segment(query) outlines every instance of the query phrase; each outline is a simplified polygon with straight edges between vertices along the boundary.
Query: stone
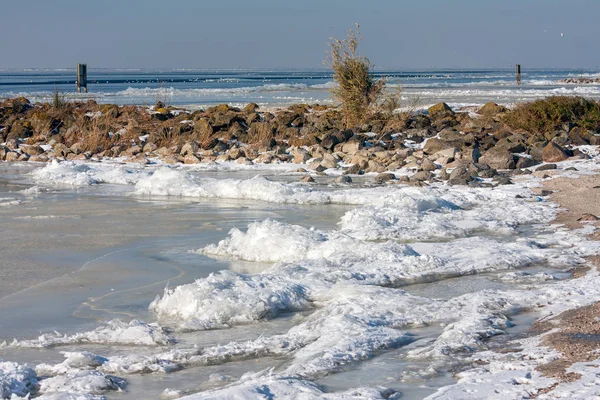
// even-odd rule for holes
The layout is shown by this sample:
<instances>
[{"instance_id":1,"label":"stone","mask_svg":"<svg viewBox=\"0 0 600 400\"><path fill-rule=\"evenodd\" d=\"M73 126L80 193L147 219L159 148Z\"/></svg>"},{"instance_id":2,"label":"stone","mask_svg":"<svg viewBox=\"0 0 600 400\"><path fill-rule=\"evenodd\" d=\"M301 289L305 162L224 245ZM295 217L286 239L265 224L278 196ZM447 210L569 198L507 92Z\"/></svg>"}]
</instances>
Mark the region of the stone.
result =
<instances>
[{"instance_id":1,"label":"stone","mask_svg":"<svg viewBox=\"0 0 600 400\"><path fill-rule=\"evenodd\" d=\"M491 167L497 169L514 169L516 165L514 159L513 155L503 147L493 147L487 151L480 157L479 162L487 164Z\"/></svg>"},{"instance_id":2,"label":"stone","mask_svg":"<svg viewBox=\"0 0 600 400\"><path fill-rule=\"evenodd\" d=\"M194 141L190 141L192 142L186 142L182 147L180 153L183 156L193 155L197 153L199 149L199 148L198 144Z\"/></svg>"},{"instance_id":3,"label":"stone","mask_svg":"<svg viewBox=\"0 0 600 400\"><path fill-rule=\"evenodd\" d=\"M143 152L149 154L147 153L151 153L157 149L157 145L153 143L146 143L143 148Z\"/></svg>"},{"instance_id":4,"label":"stone","mask_svg":"<svg viewBox=\"0 0 600 400\"><path fill-rule=\"evenodd\" d=\"M321 162L324 160L321 158L315 158L310 162L308 163L307 168L311 170L316 170L320 165L321 167Z\"/></svg>"},{"instance_id":5,"label":"stone","mask_svg":"<svg viewBox=\"0 0 600 400\"><path fill-rule=\"evenodd\" d=\"M436 164L430 160L426 158L427 159L424 159L421 165L422 170L425 171L434 171L438 168Z\"/></svg>"},{"instance_id":6,"label":"stone","mask_svg":"<svg viewBox=\"0 0 600 400\"><path fill-rule=\"evenodd\" d=\"M455 148L454 143L445 141L438 138L429 138L423 148L423 153L428 155L432 155L437 153L443 150L452 149L447 151L457 151L456 146Z\"/></svg>"},{"instance_id":7,"label":"stone","mask_svg":"<svg viewBox=\"0 0 600 400\"><path fill-rule=\"evenodd\" d=\"M360 166L357 164L351 164L344 172L344 174L353 174L355 175L360 174L361 170Z\"/></svg>"},{"instance_id":8,"label":"stone","mask_svg":"<svg viewBox=\"0 0 600 400\"><path fill-rule=\"evenodd\" d=\"M505 176L499 176L495 178L494 181L497 185L504 185L513 184L509 177Z\"/></svg>"},{"instance_id":9,"label":"stone","mask_svg":"<svg viewBox=\"0 0 600 400\"><path fill-rule=\"evenodd\" d=\"M536 168L536 171L556 170L558 165L554 164L544 164L546 165L542 165Z\"/></svg>"},{"instance_id":10,"label":"stone","mask_svg":"<svg viewBox=\"0 0 600 400\"><path fill-rule=\"evenodd\" d=\"M296 148L292 150L290 154L291 154L293 158L293 162L297 164L303 164L307 162L311 157L307 150L300 148Z\"/></svg>"},{"instance_id":11,"label":"stone","mask_svg":"<svg viewBox=\"0 0 600 400\"><path fill-rule=\"evenodd\" d=\"M536 165L537 163L533 158L525 157L519 157L519 158L516 164L516 168L518 169L529 168Z\"/></svg>"},{"instance_id":12,"label":"stone","mask_svg":"<svg viewBox=\"0 0 600 400\"><path fill-rule=\"evenodd\" d=\"M561 146L553 142L549 142L542 150L542 160L545 162L550 162L550 163L563 161L569 158L567 151Z\"/></svg>"},{"instance_id":13,"label":"stone","mask_svg":"<svg viewBox=\"0 0 600 400\"><path fill-rule=\"evenodd\" d=\"M44 152L43 148L38 145L32 145L30 146L23 146L23 151L30 156L39 155L43 154Z\"/></svg>"},{"instance_id":14,"label":"stone","mask_svg":"<svg viewBox=\"0 0 600 400\"><path fill-rule=\"evenodd\" d=\"M346 154L353 155L355 154L363 148L362 144L358 141L350 141L352 142L347 142L342 144L341 147L341 152L345 153Z\"/></svg>"},{"instance_id":15,"label":"stone","mask_svg":"<svg viewBox=\"0 0 600 400\"><path fill-rule=\"evenodd\" d=\"M11 150L15 150L19 148L19 142L15 139L10 139L6 141L6 147Z\"/></svg>"},{"instance_id":16,"label":"stone","mask_svg":"<svg viewBox=\"0 0 600 400\"><path fill-rule=\"evenodd\" d=\"M431 172L427 171L420 171L416 173L411 177L411 180L418 181L428 181L432 179L433 178L433 174Z\"/></svg>"},{"instance_id":17,"label":"stone","mask_svg":"<svg viewBox=\"0 0 600 400\"><path fill-rule=\"evenodd\" d=\"M5 160L8 162L12 162L17 161L19 157L19 153L10 151L6 153Z\"/></svg>"},{"instance_id":18,"label":"stone","mask_svg":"<svg viewBox=\"0 0 600 400\"><path fill-rule=\"evenodd\" d=\"M44 155L34 155L30 157L28 161L31 162L48 162L48 157Z\"/></svg>"},{"instance_id":19,"label":"stone","mask_svg":"<svg viewBox=\"0 0 600 400\"><path fill-rule=\"evenodd\" d=\"M378 183L384 183L396 179L395 175L392 173L391 173L386 172L378 174L375 178L375 182Z\"/></svg>"},{"instance_id":20,"label":"stone","mask_svg":"<svg viewBox=\"0 0 600 400\"><path fill-rule=\"evenodd\" d=\"M493 102L488 102L477 111L477 113L482 115L489 116L494 116L498 114L503 113L507 111L507 108L503 106L497 104Z\"/></svg>"},{"instance_id":21,"label":"stone","mask_svg":"<svg viewBox=\"0 0 600 400\"><path fill-rule=\"evenodd\" d=\"M428 113L431 117L436 118L450 115L454 115L453 111L446 103L442 102L434 105L428 108Z\"/></svg>"},{"instance_id":22,"label":"stone","mask_svg":"<svg viewBox=\"0 0 600 400\"><path fill-rule=\"evenodd\" d=\"M236 160L240 158L245 158L245 153L244 149L241 149L236 147L229 150L228 153L231 159Z\"/></svg>"},{"instance_id":23,"label":"stone","mask_svg":"<svg viewBox=\"0 0 600 400\"><path fill-rule=\"evenodd\" d=\"M301 182L308 183L313 183L316 181L309 175L306 176L301 179Z\"/></svg>"},{"instance_id":24,"label":"stone","mask_svg":"<svg viewBox=\"0 0 600 400\"><path fill-rule=\"evenodd\" d=\"M253 162L250 160L244 157L241 157L237 159L236 160L235 162L238 164L245 165L253 165Z\"/></svg>"},{"instance_id":25,"label":"stone","mask_svg":"<svg viewBox=\"0 0 600 400\"><path fill-rule=\"evenodd\" d=\"M339 184L342 183L352 183L352 179L349 176L345 175L340 175L342 176L338 176L334 181L334 182Z\"/></svg>"},{"instance_id":26,"label":"stone","mask_svg":"<svg viewBox=\"0 0 600 400\"><path fill-rule=\"evenodd\" d=\"M450 174L448 182L451 185L465 185L474 180L467 168L463 166L459 166L453 170Z\"/></svg>"},{"instance_id":27,"label":"stone","mask_svg":"<svg viewBox=\"0 0 600 400\"><path fill-rule=\"evenodd\" d=\"M183 161L185 165L186 164L196 164L200 163L200 159L196 156L192 154L189 154L185 156Z\"/></svg>"}]
</instances>

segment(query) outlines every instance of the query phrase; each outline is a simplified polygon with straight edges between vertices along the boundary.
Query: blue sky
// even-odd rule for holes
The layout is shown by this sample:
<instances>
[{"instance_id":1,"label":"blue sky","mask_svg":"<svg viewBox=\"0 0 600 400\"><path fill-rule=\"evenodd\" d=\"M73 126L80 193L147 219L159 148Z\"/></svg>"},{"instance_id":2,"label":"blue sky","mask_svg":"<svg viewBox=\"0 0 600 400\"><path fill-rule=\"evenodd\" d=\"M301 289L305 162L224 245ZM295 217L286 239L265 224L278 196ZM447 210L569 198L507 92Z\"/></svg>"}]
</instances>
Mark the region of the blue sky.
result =
<instances>
[{"instance_id":1,"label":"blue sky","mask_svg":"<svg viewBox=\"0 0 600 400\"><path fill-rule=\"evenodd\" d=\"M438 68L487 68L510 67L519 62L528 67L600 68L600 53L598 49L600 0L424 0L420 1L384 0L252 0L169 0L99 0L30 0L3 2L0 14L3 38L0 42L0 68L54 68L71 67L78 62L87 62L90 67L123 68L322 68L329 36L342 37L355 22L360 22L363 39L359 51L369 57L377 67L391 69Z\"/></svg>"}]
</instances>

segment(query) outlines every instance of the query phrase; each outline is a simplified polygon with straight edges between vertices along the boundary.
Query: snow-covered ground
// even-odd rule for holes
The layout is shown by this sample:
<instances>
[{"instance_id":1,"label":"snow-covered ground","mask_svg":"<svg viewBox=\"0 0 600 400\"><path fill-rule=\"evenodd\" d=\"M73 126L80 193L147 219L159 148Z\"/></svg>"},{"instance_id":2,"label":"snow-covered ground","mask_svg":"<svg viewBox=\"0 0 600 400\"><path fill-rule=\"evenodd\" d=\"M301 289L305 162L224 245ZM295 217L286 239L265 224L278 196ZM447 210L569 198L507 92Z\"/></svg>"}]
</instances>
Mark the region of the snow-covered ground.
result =
<instances>
[{"instance_id":1,"label":"snow-covered ground","mask_svg":"<svg viewBox=\"0 0 600 400\"><path fill-rule=\"evenodd\" d=\"M322 210L337 204L348 208L333 228L323 229L265 217L232 229L222 241L186 249L190 255L213 257L225 262L263 265L255 274L224 270L186 284L169 286L147 305L153 321L112 320L90 331L69 334L45 333L41 336L15 339L0 346L13 355L26 350L56 348L65 349L63 362L28 365L7 361L0 363L0 398L23 397L33 393L45 399L94 399L120 392L119 399L128 393L127 381L141 374L174 374L238 362L247 369L242 376L212 375L208 381L195 382L196 389L171 387L155 395L163 398L210 399L216 398L355 399L399 398L403 391L424 385L432 399L486 398L526 398L556 383L535 370L535 366L559 356L555 351L539 346L539 337L519 338L521 351L501 354L489 349L491 338L512 331L517 315L527 312L540 318L600 300L600 275L594 270L573 280L567 270L587 264L586 257L600 253L600 243L587 238L594 226L572 231L549 223L556 217L559 207L533 192L542 179L527 175L515 178L515 184L491 188L457 187L435 184L430 187L303 184L284 178L293 170L288 167L266 171L254 170L256 177L232 177L231 165L223 166L224 175L208 177L204 172L187 168L151 167L97 163L52 163L25 176L36 188L0 201L15 208L29 196L42 196L46 187L65 189L118 185L124 189L117 194L135 199L178 199L191 202L201 199L231 199L282 205L316 207ZM341 388L328 388L326 376L345 374L394 351L408 368L390 378L372 379L363 385L348 379ZM581 380L562 385L539 398L595 398L596 362L571 367L582 374ZM589 174L597 170L596 159L564 162L560 167L565 175ZM273 368L255 370L254 361L273 358L280 361ZM433 378L443 375L456 378L456 384L438 387ZM278 320L287 321L275 331L260 328ZM443 290L443 282L461 282L454 290ZM487 283L474 286L472 276L484 276ZM219 340L228 331L237 332L231 340ZM196 335L215 340L195 341ZM563 171L573 165L578 171ZM264 174L282 174L273 179Z\"/></svg>"}]
</instances>

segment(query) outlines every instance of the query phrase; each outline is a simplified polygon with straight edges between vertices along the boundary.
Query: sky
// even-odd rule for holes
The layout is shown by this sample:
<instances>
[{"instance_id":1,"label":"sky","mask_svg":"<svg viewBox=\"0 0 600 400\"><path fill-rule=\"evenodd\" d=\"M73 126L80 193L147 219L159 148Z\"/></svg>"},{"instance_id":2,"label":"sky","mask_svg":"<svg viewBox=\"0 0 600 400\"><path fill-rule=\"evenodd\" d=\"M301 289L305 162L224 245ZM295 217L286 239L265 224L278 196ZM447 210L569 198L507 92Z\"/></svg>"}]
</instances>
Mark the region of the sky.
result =
<instances>
[{"instance_id":1,"label":"sky","mask_svg":"<svg viewBox=\"0 0 600 400\"><path fill-rule=\"evenodd\" d=\"M322 68L330 37L344 38L346 30L360 22L363 40L358 51L369 58L380 69L504 68L519 63L528 68L600 68L600 25L596 22L600 11L600 0L254 0L101 0L39 0L17 1L0 0L0 24L3 34L0 43L0 68L72 68L77 62L86 63L91 68Z\"/></svg>"}]
</instances>

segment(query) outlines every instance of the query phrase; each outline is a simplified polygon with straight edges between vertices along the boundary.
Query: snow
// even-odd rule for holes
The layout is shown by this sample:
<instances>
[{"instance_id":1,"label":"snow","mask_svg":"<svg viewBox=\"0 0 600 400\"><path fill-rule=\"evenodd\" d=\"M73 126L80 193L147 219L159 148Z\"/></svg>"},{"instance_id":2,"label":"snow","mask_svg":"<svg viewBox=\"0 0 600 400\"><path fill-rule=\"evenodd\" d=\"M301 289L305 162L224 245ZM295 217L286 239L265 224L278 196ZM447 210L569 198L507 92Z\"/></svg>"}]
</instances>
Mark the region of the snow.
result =
<instances>
[{"instance_id":1,"label":"snow","mask_svg":"<svg viewBox=\"0 0 600 400\"><path fill-rule=\"evenodd\" d=\"M37 365L33 371L14 363L0 363L0 382L7 394L26 395L38 381L42 396L99 396L106 392L123 390L126 382L117 376L154 373L165 374L188 368L266 357L284 360L276 369L249 373L237 378L214 376L202 392L193 394L173 388L162 392L164 398L182 397L186 399L270 397L296 399L396 398L400 395L379 387L367 387L331 393L313 381L324 376L341 372L391 349L407 346L405 360L421 367L415 374L421 376L456 365L464 366L455 384L440 388L430 399L479 398L522 398L556 383L535 370L535 366L561 356L553 351L539 346L539 337L519 339L520 351L504 354L488 351L489 338L503 334L513 325L510 318L528 308L545 317L600 300L599 272L592 270L579 279L559 279L566 269L587 264L586 257L600 254L600 243L586 238L596 229L590 225L574 231L549 224L559 211L556 205L534 195L528 188L539 185L539 178L521 177L516 184L492 189L435 185L422 188L393 186L368 188L326 188L274 181L258 176L248 179L212 179L185 169L165 167L142 169L98 164L53 163L31 173L37 183L83 186L107 183L131 186L136 196L173 196L191 199L206 198L245 199L279 204L350 205L335 229L319 229L268 219L251 222L244 228L232 228L223 240L192 251L225 261L266 263L262 272L251 274L224 270L184 285L168 286L148 307L156 317L157 323L111 321L95 330L71 335L46 334L32 340L15 340L3 348L39 348L88 344L149 346L142 351L125 350L102 355L84 351L66 351L63 363ZM295 311L293 325L275 333L258 334L242 339L213 340L204 345L191 342L175 343L174 338L194 331L207 331L251 324L249 331L257 332L262 322ZM411 283L428 283L483 273L497 285L481 290L473 288L464 293L433 297L410 293ZM600 362L572 365L583 377L537 398L592 398L597 395L595 369ZM577 162L579 173L592 173L595 169L595 160ZM419 334L420 327L430 329L431 335Z\"/></svg>"},{"instance_id":2,"label":"snow","mask_svg":"<svg viewBox=\"0 0 600 400\"><path fill-rule=\"evenodd\" d=\"M0 343L0 348L45 348L76 344L98 344L143 345L147 346L166 345L174 340L166 334L163 328L155 324L150 324L137 320L133 320L129 322L124 322L120 320L112 320L92 331L77 333L70 335L62 335L57 332L41 335L37 339L29 340L15 340L9 344L5 343Z\"/></svg>"}]
</instances>

